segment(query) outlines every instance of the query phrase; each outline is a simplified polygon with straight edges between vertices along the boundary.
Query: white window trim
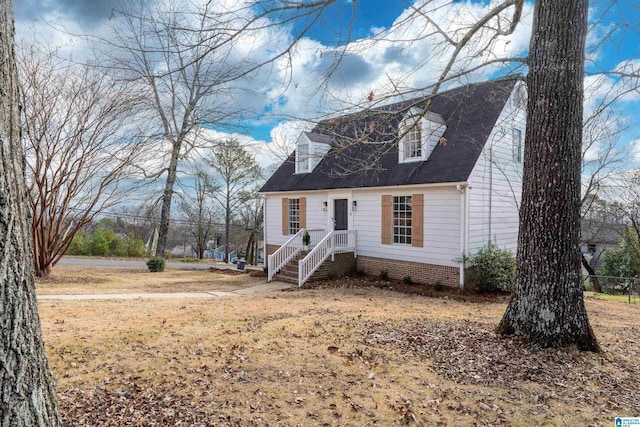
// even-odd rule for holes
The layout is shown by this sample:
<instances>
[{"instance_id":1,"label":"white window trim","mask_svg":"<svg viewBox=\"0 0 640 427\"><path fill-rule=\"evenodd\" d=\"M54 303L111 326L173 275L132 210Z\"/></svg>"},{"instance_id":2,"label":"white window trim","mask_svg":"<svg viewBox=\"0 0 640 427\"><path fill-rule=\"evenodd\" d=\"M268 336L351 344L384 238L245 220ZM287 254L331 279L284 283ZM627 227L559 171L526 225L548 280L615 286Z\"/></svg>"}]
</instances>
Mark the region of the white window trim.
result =
<instances>
[{"instance_id":1,"label":"white window trim","mask_svg":"<svg viewBox=\"0 0 640 427\"><path fill-rule=\"evenodd\" d=\"M288 210L287 214L288 230L288 234L291 235L296 234L300 229L301 217L300 202L300 198L289 198L288 201ZM294 217L293 213L297 213L297 220L294 220ZM297 223L297 228L291 226L293 223Z\"/></svg>"},{"instance_id":2,"label":"white window trim","mask_svg":"<svg viewBox=\"0 0 640 427\"><path fill-rule=\"evenodd\" d=\"M296 148L296 156L295 171L297 174L310 173L311 171L311 154L313 147L311 141L307 140L305 145L307 145L308 149L307 153L307 157L305 161L300 160L300 148L299 150L300 145L299 142ZM304 164L306 164L306 169L303 170L299 167Z\"/></svg>"},{"instance_id":3,"label":"white window trim","mask_svg":"<svg viewBox=\"0 0 640 427\"><path fill-rule=\"evenodd\" d=\"M517 163L522 163L523 151L522 153L523 143L523 133L521 129L514 127L512 130L512 140L513 144L512 149L512 160ZM518 135L518 138L515 136Z\"/></svg>"},{"instance_id":4,"label":"white window trim","mask_svg":"<svg viewBox=\"0 0 640 427\"><path fill-rule=\"evenodd\" d=\"M402 123L400 130L402 136L399 142L399 163L407 163L427 160L425 157L426 151L423 128L424 128L421 118L414 124L408 123L412 120L409 118ZM419 145L420 149L420 156L409 157L404 155L407 150L407 141L409 136L415 134L415 127L419 127L420 135Z\"/></svg>"},{"instance_id":5,"label":"white window trim","mask_svg":"<svg viewBox=\"0 0 640 427\"><path fill-rule=\"evenodd\" d=\"M401 226L396 226L395 222L396 206L396 199L402 197L412 199L412 197L412 195L392 195L391 219L392 223L391 236L391 242L393 245L408 246L412 246L412 240L413 224L412 220L413 210L412 200L411 201L411 210L406 210L403 212L410 212L409 220L411 223L410 227L405 225ZM401 227L409 231L409 233L404 235L396 234L396 227ZM405 239L405 242L396 242L396 237L400 238L401 237ZM406 205L406 199L405 202Z\"/></svg>"}]
</instances>

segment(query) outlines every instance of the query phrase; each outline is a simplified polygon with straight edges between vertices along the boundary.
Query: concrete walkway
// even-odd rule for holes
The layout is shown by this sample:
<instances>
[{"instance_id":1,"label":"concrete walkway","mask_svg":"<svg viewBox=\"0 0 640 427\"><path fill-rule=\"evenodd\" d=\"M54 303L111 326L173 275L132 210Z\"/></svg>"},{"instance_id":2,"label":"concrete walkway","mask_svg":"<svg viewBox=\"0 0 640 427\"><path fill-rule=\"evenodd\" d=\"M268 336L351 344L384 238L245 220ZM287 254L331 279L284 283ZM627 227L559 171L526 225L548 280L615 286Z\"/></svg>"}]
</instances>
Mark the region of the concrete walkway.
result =
<instances>
[{"instance_id":1,"label":"concrete walkway","mask_svg":"<svg viewBox=\"0 0 640 427\"><path fill-rule=\"evenodd\" d=\"M224 297L235 297L245 295L264 294L276 291L280 291L296 287L289 283L274 281L272 282L264 283L241 289L235 291L203 292L158 293L142 293L120 294L87 294L65 295L37 295L38 300L98 300L121 299L132 299L145 298L149 299L186 298L201 298Z\"/></svg>"}]
</instances>

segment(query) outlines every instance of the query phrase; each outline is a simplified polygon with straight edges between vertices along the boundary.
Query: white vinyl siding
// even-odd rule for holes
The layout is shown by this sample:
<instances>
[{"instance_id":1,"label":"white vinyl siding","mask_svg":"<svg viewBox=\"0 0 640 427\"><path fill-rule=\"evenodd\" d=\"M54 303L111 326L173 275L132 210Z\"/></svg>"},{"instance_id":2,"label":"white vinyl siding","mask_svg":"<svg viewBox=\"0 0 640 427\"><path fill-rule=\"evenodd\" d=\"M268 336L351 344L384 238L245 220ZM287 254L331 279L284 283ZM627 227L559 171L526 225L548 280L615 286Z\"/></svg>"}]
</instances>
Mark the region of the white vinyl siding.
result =
<instances>
[{"instance_id":1,"label":"white vinyl siding","mask_svg":"<svg viewBox=\"0 0 640 427\"><path fill-rule=\"evenodd\" d=\"M518 162L515 141L518 129L521 139L520 154L524 149L523 139L526 123L524 108L516 108L516 105L522 105L522 99L507 103L497 121L469 178L470 191L469 198L469 254L473 254L480 248L485 247L491 242L499 247L512 250L515 254L517 247L519 220L519 208L522 186L522 156Z\"/></svg>"},{"instance_id":2,"label":"white vinyl siding","mask_svg":"<svg viewBox=\"0 0 640 427\"><path fill-rule=\"evenodd\" d=\"M398 187L391 189L353 189L353 200L357 200L357 210L353 212L353 227L357 232L357 251L358 255L439 265L458 267L459 263L454 260L460 256L460 194L453 185L446 187L429 188L416 186L412 187ZM424 194L423 231L423 247L399 244L381 244L382 195L389 194L396 196L410 196L419 193Z\"/></svg>"},{"instance_id":3,"label":"white vinyl siding","mask_svg":"<svg viewBox=\"0 0 640 427\"><path fill-rule=\"evenodd\" d=\"M279 232L281 217L281 197L306 197L307 229L328 229L332 216L332 199L345 198L357 202L357 210L349 209L349 228L357 231L357 251L358 255L439 265L458 267L459 263L455 261L460 255L460 193L452 186L430 188L417 186L376 189L333 190L313 192L267 194L265 202L266 215L267 245L283 245L290 236L284 236ZM423 223L423 248L402 244L382 244L380 236L382 211L381 200L383 194L392 194L396 196L411 196L420 193L424 194ZM323 202L329 200L327 211L322 209Z\"/></svg>"},{"instance_id":4,"label":"white vinyl siding","mask_svg":"<svg viewBox=\"0 0 640 427\"><path fill-rule=\"evenodd\" d=\"M276 194L272 193L266 194L265 202L266 220L265 226L266 232L266 244L273 245L283 245L292 235L282 233L282 198L292 198L299 199L305 196L306 200L306 229L325 229L327 226L327 211L323 211L323 207L322 203L327 200L327 195L323 192L310 192L302 193L280 193Z\"/></svg>"}]
</instances>

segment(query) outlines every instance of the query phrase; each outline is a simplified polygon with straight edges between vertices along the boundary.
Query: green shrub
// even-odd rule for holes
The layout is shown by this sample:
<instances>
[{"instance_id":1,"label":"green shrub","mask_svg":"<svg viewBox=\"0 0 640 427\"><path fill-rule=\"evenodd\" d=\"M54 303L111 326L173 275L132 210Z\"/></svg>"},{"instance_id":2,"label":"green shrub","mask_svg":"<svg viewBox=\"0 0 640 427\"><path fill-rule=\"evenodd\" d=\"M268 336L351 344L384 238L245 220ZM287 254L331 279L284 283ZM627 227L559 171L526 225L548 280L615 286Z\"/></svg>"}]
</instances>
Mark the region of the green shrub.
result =
<instances>
[{"instance_id":1,"label":"green shrub","mask_svg":"<svg viewBox=\"0 0 640 427\"><path fill-rule=\"evenodd\" d=\"M621 279L623 278L636 277L640 272L640 266L630 250L629 250L624 243L618 246L618 248L606 251L603 257L602 266L598 272L603 276L609 276L600 278L600 284L603 292L607 294L622 294L627 293L629 284L633 281Z\"/></svg>"},{"instance_id":2,"label":"green shrub","mask_svg":"<svg viewBox=\"0 0 640 427\"><path fill-rule=\"evenodd\" d=\"M442 281L436 281L434 286L434 290L438 292L442 291L443 290L443 286L441 282Z\"/></svg>"},{"instance_id":3,"label":"green shrub","mask_svg":"<svg viewBox=\"0 0 640 427\"><path fill-rule=\"evenodd\" d=\"M359 267L356 271L356 276L361 277L367 276L366 275L366 273L364 269L360 268Z\"/></svg>"},{"instance_id":4,"label":"green shrub","mask_svg":"<svg viewBox=\"0 0 640 427\"><path fill-rule=\"evenodd\" d=\"M159 257L154 257L149 260L146 263L150 272L160 272L164 271L165 267L165 261L163 258Z\"/></svg>"},{"instance_id":5,"label":"green shrub","mask_svg":"<svg viewBox=\"0 0 640 427\"><path fill-rule=\"evenodd\" d=\"M389 275L387 270L385 269L384 269L380 271L380 278L385 281L388 281L389 279Z\"/></svg>"},{"instance_id":6,"label":"green shrub","mask_svg":"<svg viewBox=\"0 0 640 427\"><path fill-rule=\"evenodd\" d=\"M515 275L515 259L512 252L509 250L492 247L480 249L474 256L469 259L469 266L468 282L474 289L480 292L503 291L512 291Z\"/></svg>"},{"instance_id":7,"label":"green shrub","mask_svg":"<svg viewBox=\"0 0 640 427\"><path fill-rule=\"evenodd\" d=\"M90 236L88 232L84 231L80 231L74 236L71 244L67 252L68 255L76 255L85 256L90 255Z\"/></svg>"},{"instance_id":8,"label":"green shrub","mask_svg":"<svg viewBox=\"0 0 640 427\"><path fill-rule=\"evenodd\" d=\"M407 275L403 277L403 283L406 284L410 284L414 281L412 281L412 277L409 275Z\"/></svg>"},{"instance_id":9,"label":"green shrub","mask_svg":"<svg viewBox=\"0 0 640 427\"><path fill-rule=\"evenodd\" d=\"M129 235L126 242L126 256L131 257L140 257L144 256L146 251L144 242L142 239L136 238L131 235Z\"/></svg>"},{"instance_id":10,"label":"green shrub","mask_svg":"<svg viewBox=\"0 0 640 427\"><path fill-rule=\"evenodd\" d=\"M110 249L112 246L112 241L115 236L114 230L107 230L98 228L93 234L89 247L90 251L90 255L97 256L108 256L110 253Z\"/></svg>"}]
</instances>

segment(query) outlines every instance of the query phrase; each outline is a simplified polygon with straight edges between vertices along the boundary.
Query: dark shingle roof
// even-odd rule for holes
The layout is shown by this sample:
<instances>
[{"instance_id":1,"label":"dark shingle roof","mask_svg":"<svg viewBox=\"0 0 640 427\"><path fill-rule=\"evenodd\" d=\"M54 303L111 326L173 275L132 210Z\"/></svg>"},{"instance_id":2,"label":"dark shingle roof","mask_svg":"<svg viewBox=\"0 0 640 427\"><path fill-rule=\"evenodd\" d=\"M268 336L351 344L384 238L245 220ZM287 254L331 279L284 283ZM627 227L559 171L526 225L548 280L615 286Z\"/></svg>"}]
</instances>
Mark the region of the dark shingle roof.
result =
<instances>
[{"instance_id":1,"label":"dark shingle roof","mask_svg":"<svg viewBox=\"0 0 640 427\"><path fill-rule=\"evenodd\" d=\"M314 138L323 135L330 136L332 147L312 172L304 174L295 174L295 152L288 158L262 187L261 192L291 191L404 185L466 181L515 84L515 80L498 80L464 86L440 93L434 98L430 111L441 115L446 122L447 128L443 136L447 139L447 146L437 145L426 162L398 163L398 129L404 115L414 107L421 108L425 106L427 98L405 101L321 122L313 130ZM358 142L363 140L364 134L368 143Z\"/></svg>"}]
</instances>

